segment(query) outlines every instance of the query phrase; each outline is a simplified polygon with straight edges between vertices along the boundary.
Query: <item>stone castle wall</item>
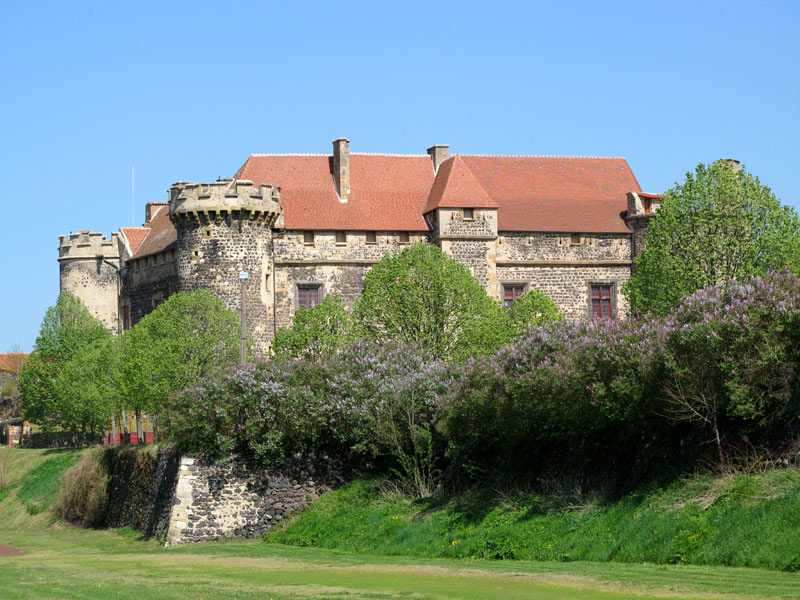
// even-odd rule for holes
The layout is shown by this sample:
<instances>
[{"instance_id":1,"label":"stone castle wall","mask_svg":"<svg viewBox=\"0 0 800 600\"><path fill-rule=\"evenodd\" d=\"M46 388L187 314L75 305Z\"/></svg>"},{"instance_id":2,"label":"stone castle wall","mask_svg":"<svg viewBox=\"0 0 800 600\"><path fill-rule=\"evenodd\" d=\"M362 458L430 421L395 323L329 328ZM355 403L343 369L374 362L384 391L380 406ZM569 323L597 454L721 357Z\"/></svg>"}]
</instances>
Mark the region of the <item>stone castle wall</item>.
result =
<instances>
[{"instance_id":1,"label":"stone castle wall","mask_svg":"<svg viewBox=\"0 0 800 600\"><path fill-rule=\"evenodd\" d=\"M125 294L123 300L123 306L129 307L131 321L130 326L135 325L142 318L151 312L168 297L174 293L180 291L180 284L177 274L177 262L174 258L166 259L165 255L161 254L151 257L152 264L129 266L123 270L123 278ZM147 261L135 261L138 263Z\"/></svg>"}]
</instances>

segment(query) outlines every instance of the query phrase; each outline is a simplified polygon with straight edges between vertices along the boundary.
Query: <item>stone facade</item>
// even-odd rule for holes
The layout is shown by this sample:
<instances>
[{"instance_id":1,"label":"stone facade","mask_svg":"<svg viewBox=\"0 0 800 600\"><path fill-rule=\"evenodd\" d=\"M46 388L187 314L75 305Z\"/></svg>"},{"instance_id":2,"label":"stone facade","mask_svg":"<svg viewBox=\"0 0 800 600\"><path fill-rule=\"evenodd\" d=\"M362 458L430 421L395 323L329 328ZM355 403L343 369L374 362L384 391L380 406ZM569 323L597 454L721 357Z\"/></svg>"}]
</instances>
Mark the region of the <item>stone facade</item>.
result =
<instances>
[{"instance_id":1,"label":"stone facade","mask_svg":"<svg viewBox=\"0 0 800 600\"><path fill-rule=\"evenodd\" d=\"M319 479L313 466L308 465L297 472L271 471L249 467L236 461L227 465L211 464L192 457L182 457L180 464L174 500L167 533L167 544L215 540L227 537L253 537L260 536L293 512L306 506L329 487Z\"/></svg>"},{"instance_id":2,"label":"stone facade","mask_svg":"<svg viewBox=\"0 0 800 600\"><path fill-rule=\"evenodd\" d=\"M258 354L267 356L277 328L289 326L303 294L307 301L310 289L315 302L330 294L340 296L349 307L360 297L365 274L388 253L397 252L411 242L437 244L443 252L464 264L492 298L502 301L510 287L545 291L570 321L592 316L592 285L611 289L613 315L626 318L630 310L619 290L631 273L633 258L641 252L649 222L658 207L659 196L633 191L622 193L630 171L623 159L527 157L493 157L449 157L448 146L434 146L429 150L433 180L425 185L428 205L419 205L416 221L397 211L404 198L383 200L364 189L370 181L372 186L403 184L401 165L418 181L425 174L416 155L362 156L353 170L347 139L334 141L334 157L296 155L258 155L279 178L294 172L295 196L285 205L279 185L239 179L222 179L209 183L175 183L169 190L169 203L148 203L145 227L124 229L107 239L98 233L84 232L60 237L61 290L73 292L114 332L130 327L174 292L209 289L238 313L241 301L240 271L250 274L245 286L247 324ZM567 171L572 171L563 184L575 194L575 178L584 177L581 200L558 205L559 188L549 189L550 198L537 199L535 192ZM607 180L593 188L592 177L604 178L611 169L622 172L612 195ZM365 167L387 169L384 179L364 172ZM511 192L530 204L521 213L518 200L505 198ZM512 182L504 188L498 173L505 173ZM389 225L405 219L403 228L392 230ZM528 179L518 180L521 169L529 169ZM250 169L253 156L239 172ZM328 221L331 229L319 228Z\"/></svg>"}]
</instances>

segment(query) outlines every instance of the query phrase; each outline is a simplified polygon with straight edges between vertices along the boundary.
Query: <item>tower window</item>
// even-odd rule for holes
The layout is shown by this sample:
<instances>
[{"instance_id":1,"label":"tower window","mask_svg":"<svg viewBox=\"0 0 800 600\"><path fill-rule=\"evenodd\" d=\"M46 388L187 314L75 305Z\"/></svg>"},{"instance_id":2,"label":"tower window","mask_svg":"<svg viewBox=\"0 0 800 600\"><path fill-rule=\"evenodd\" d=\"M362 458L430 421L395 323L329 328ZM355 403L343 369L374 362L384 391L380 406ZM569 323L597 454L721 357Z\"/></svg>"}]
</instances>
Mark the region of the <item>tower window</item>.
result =
<instances>
[{"instance_id":1,"label":"tower window","mask_svg":"<svg viewBox=\"0 0 800 600\"><path fill-rule=\"evenodd\" d=\"M408 244L410 240L409 233L410 232L405 231L401 231L398 236L398 240L400 244Z\"/></svg>"},{"instance_id":2,"label":"tower window","mask_svg":"<svg viewBox=\"0 0 800 600\"><path fill-rule=\"evenodd\" d=\"M613 284L590 284L590 294L591 312L592 318L599 319L613 317Z\"/></svg>"},{"instance_id":3,"label":"tower window","mask_svg":"<svg viewBox=\"0 0 800 600\"><path fill-rule=\"evenodd\" d=\"M643 201L643 209L645 214L650 214L652 210L651 199L649 198L644 198Z\"/></svg>"},{"instance_id":4,"label":"tower window","mask_svg":"<svg viewBox=\"0 0 800 600\"><path fill-rule=\"evenodd\" d=\"M298 307L312 308L318 305L321 300L321 284L302 284L304 285L298 285L297 291L298 291L297 299L298 297Z\"/></svg>"},{"instance_id":5,"label":"tower window","mask_svg":"<svg viewBox=\"0 0 800 600\"><path fill-rule=\"evenodd\" d=\"M345 245L347 242L347 235L345 231L336 231L335 236L337 246L338 245Z\"/></svg>"},{"instance_id":6,"label":"tower window","mask_svg":"<svg viewBox=\"0 0 800 600\"><path fill-rule=\"evenodd\" d=\"M305 245L313 246L314 244L314 231L304 231L303 236L303 241Z\"/></svg>"},{"instance_id":7,"label":"tower window","mask_svg":"<svg viewBox=\"0 0 800 600\"><path fill-rule=\"evenodd\" d=\"M525 292L525 284L509 284L503 286L503 303L505 307L509 307L513 301L517 299L521 295Z\"/></svg>"},{"instance_id":8,"label":"tower window","mask_svg":"<svg viewBox=\"0 0 800 600\"><path fill-rule=\"evenodd\" d=\"M474 213L472 208L467 208L463 209L463 219L466 220L473 220L474 218Z\"/></svg>"},{"instance_id":9,"label":"tower window","mask_svg":"<svg viewBox=\"0 0 800 600\"><path fill-rule=\"evenodd\" d=\"M376 244L377 242L377 236L375 231L367 231L366 234L365 240L367 244Z\"/></svg>"}]
</instances>

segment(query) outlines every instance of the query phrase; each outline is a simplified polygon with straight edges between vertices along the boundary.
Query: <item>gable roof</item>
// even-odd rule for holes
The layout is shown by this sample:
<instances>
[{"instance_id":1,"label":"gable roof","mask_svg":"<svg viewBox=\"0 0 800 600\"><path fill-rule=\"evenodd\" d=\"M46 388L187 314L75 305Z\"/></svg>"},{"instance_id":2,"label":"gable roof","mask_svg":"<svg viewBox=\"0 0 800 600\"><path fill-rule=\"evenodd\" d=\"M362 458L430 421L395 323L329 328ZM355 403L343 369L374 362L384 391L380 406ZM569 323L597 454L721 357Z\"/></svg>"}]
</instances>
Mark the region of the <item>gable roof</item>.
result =
<instances>
[{"instance_id":1,"label":"gable roof","mask_svg":"<svg viewBox=\"0 0 800 600\"><path fill-rule=\"evenodd\" d=\"M287 229L332 230L428 231L422 215L433 179L432 163L427 155L394 155L349 153L350 191L347 202L340 201L336 193L333 177L332 157L328 155L251 155L235 175L235 179L251 180L256 184L266 183L281 186L281 202L284 212L284 224Z\"/></svg>"},{"instance_id":2,"label":"gable roof","mask_svg":"<svg viewBox=\"0 0 800 600\"><path fill-rule=\"evenodd\" d=\"M502 231L529 231L630 233L621 215L627 208L627 192L641 189L626 160L622 158L527 156L496 156L462 155L463 161L487 193L498 205L498 229Z\"/></svg>"},{"instance_id":3,"label":"gable roof","mask_svg":"<svg viewBox=\"0 0 800 600\"><path fill-rule=\"evenodd\" d=\"M0 371L4 371L14 373L18 372L29 357L29 353L0 353Z\"/></svg>"},{"instance_id":4,"label":"gable roof","mask_svg":"<svg viewBox=\"0 0 800 600\"><path fill-rule=\"evenodd\" d=\"M149 227L121 227L120 231L127 240L130 248L131 255L135 254L143 242L151 231Z\"/></svg>"},{"instance_id":5,"label":"gable roof","mask_svg":"<svg viewBox=\"0 0 800 600\"><path fill-rule=\"evenodd\" d=\"M132 250L133 254L131 258L136 259L159 253L177 246L177 233L172 223L169 218L169 211L165 202L164 205L158 207L155 213L151 215L151 219L144 226L149 232L138 247L137 251Z\"/></svg>"},{"instance_id":6,"label":"gable roof","mask_svg":"<svg viewBox=\"0 0 800 600\"><path fill-rule=\"evenodd\" d=\"M498 208L498 204L493 200L489 196L467 166L461 156L455 155L447 159L440 164L430 191L424 212L427 213L437 208L451 207L468 208Z\"/></svg>"}]
</instances>

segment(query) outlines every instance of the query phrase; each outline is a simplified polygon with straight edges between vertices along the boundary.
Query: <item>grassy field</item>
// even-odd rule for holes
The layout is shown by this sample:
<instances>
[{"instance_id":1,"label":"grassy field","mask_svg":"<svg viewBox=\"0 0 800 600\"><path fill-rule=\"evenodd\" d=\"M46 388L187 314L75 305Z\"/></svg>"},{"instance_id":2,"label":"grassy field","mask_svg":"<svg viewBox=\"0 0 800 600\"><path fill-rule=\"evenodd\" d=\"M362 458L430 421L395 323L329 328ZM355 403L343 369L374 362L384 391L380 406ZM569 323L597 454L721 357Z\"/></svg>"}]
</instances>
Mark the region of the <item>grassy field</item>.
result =
<instances>
[{"instance_id":1,"label":"grassy field","mask_svg":"<svg viewBox=\"0 0 800 600\"><path fill-rule=\"evenodd\" d=\"M141 540L136 533L128 530L102 531L74 529L59 522L54 511L55 489L53 482L79 455L80 451L0 450L0 462L5 461L6 488L0 495L0 543L22 550L23 554L0 557L0 599L113 598L167 598L199 600L216 598L329 599L546 599L713 598L800 598L800 574L741 568L587 562L452 559L385 556L358 548L358 552L278 545L261 540L243 540L164 548L156 540Z\"/></svg>"},{"instance_id":2,"label":"grassy field","mask_svg":"<svg viewBox=\"0 0 800 600\"><path fill-rule=\"evenodd\" d=\"M790 572L800 570L800 470L782 469L759 474L724 477L696 476L675 482L671 486L641 491L613 501L592 497L482 494L470 494L449 498L417 501L395 493L381 492L379 482L357 481L324 496L292 521L285 530L268 533L267 541L304 546L322 547L377 554L429 557L538 560L547 561L608 561L766 568Z\"/></svg>"}]
</instances>

